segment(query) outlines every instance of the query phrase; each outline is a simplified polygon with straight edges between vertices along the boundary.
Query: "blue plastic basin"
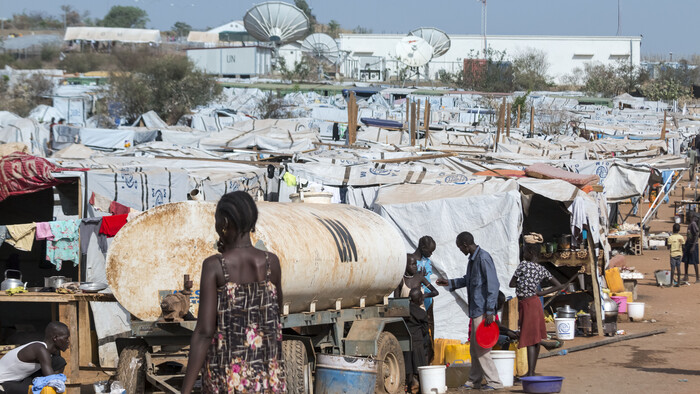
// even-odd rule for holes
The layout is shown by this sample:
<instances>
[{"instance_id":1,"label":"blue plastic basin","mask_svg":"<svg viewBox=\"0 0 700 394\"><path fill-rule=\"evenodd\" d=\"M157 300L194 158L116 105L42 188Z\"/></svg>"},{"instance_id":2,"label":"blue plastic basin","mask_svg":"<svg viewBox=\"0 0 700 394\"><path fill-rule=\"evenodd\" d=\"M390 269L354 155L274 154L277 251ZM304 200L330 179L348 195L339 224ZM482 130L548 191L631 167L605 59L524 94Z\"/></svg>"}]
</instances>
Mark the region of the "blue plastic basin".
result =
<instances>
[{"instance_id":1,"label":"blue plastic basin","mask_svg":"<svg viewBox=\"0 0 700 394\"><path fill-rule=\"evenodd\" d=\"M535 376L531 377L521 377L523 391L527 393L559 393L561 390L564 377L554 376Z\"/></svg>"}]
</instances>

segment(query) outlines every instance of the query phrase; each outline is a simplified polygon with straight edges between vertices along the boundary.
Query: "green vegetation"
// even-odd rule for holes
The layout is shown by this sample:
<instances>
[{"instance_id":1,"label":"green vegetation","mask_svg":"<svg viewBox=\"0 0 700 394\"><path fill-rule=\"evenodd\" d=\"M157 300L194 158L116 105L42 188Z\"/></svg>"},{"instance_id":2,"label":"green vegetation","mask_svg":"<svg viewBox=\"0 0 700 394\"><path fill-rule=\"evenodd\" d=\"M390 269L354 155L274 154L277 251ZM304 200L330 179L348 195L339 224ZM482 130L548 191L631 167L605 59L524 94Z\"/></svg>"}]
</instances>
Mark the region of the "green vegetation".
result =
<instances>
[{"instance_id":1,"label":"green vegetation","mask_svg":"<svg viewBox=\"0 0 700 394\"><path fill-rule=\"evenodd\" d=\"M146 11L140 8L132 6L113 6L101 21L99 21L98 25L108 27L140 28L145 28L146 23L149 21Z\"/></svg>"},{"instance_id":2,"label":"green vegetation","mask_svg":"<svg viewBox=\"0 0 700 394\"><path fill-rule=\"evenodd\" d=\"M132 119L150 110L154 110L160 117L170 124L174 124L179 118L195 107L209 103L221 93L221 88L216 82L215 78L196 70L192 62L182 56L162 56L158 57L146 57L138 67L125 70L130 72L113 73L110 79L109 100L120 104L121 115Z\"/></svg>"},{"instance_id":3,"label":"green vegetation","mask_svg":"<svg viewBox=\"0 0 700 394\"><path fill-rule=\"evenodd\" d=\"M32 109L41 104L50 104L50 100L46 97L51 95L53 91L53 83L48 79L40 75L33 75L20 78L11 88L9 82L6 78L0 79L0 111L8 111L16 114L21 117L27 117Z\"/></svg>"}]
</instances>

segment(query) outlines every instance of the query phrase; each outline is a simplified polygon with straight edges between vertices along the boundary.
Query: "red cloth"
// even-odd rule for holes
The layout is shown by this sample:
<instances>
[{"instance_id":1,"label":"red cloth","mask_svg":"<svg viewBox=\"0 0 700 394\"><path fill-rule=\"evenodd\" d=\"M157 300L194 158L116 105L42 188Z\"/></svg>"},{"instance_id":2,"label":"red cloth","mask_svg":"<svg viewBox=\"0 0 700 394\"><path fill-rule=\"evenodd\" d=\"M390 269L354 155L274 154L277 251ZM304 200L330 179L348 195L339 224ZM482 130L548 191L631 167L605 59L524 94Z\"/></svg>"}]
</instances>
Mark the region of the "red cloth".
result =
<instances>
[{"instance_id":1,"label":"red cloth","mask_svg":"<svg viewBox=\"0 0 700 394\"><path fill-rule=\"evenodd\" d=\"M538 296L533 296L519 300L518 304L519 310L519 320L520 334L518 347L521 348L539 344L542 340L547 338L546 327L542 304Z\"/></svg>"},{"instance_id":2,"label":"red cloth","mask_svg":"<svg viewBox=\"0 0 700 394\"><path fill-rule=\"evenodd\" d=\"M53 177L51 172L58 172L63 170L45 159L20 152L15 152L0 158L0 201L12 196L25 194L43 190L64 182Z\"/></svg>"},{"instance_id":3,"label":"red cloth","mask_svg":"<svg viewBox=\"0 0 700 394\"><path fill-rule=\"evenodd\" d=\"M114 215L120 215L127 214L130 212L130 208L126 206L115 201L112 201L109 208L109 212Z\"/></svg>"},{"instance_id":4,"label":"red cloth","mask_svg":"<svg viewBox=\"0 0 700 394\"><path fill-rule=\"evenodd\" d=\"M106 216L102 217L102 220L100 228L99 233L111 237L115 236L122 227L126 224L127 220L127 214L118 215Z\"/></svg>"}]
</instances>

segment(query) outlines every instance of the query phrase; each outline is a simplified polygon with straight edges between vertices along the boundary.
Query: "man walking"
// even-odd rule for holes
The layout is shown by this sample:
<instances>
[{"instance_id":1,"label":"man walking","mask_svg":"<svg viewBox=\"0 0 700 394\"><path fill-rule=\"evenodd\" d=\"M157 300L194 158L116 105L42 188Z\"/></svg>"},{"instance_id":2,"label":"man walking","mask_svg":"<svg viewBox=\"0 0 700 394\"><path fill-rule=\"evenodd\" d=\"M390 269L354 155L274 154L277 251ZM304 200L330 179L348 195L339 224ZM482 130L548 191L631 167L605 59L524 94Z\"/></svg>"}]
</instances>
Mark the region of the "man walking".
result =
<instances>
[{"instance_id":1,"label":"man walking","mask_svg":"<svg viewBox=\"0 0 700 394\"><path fill-rule=\"evenodd\" d=\"M470 335L470 353L472 361L472 366L469 379L462 388L466 389L480 389L484 391L498 390L503 388L496 368L490 353L491 348L481 348L476 341L476 330L483 320L485 325L494 324L499 287L499 283L493 261L490 254L475 244L472 234L468 232L462 232L457 236L456 244L462 253L469 256L466 275L460 278L450 279L437 279L436 284L448 287L450 291L465 287L467 288L469 310L468 314L471 320ZM486 384L482 386L482 379L486 378Z\"/></svg>"}]
</instances>

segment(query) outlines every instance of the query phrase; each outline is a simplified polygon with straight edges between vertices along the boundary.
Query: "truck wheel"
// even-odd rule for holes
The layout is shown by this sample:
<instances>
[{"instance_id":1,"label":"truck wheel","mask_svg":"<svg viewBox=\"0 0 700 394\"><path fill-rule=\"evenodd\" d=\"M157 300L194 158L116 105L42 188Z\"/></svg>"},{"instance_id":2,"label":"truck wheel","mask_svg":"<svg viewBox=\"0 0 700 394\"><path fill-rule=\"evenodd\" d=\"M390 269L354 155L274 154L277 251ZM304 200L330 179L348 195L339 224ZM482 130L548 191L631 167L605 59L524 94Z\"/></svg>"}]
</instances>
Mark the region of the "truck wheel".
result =
<instances>
[{"instance_id":1,"label":"truck wheel","mask_svg":"<svg viewBox=\"0 0 700 394\"><path fill-rule=\"evenodd\" d=\"M117 378L122 384L127 393L131 393L140 394L145 392L146 370L146 348L142 346L135 346L131 345L124 348L120 354L117 369Z\"/></svg>"},{"instance_id":2,"label":"truck wheel","mask_svg":"<svg viewBox=\"0 0 700 394\"><path fill-rule=\"evenodd\" d=\"M403 354L402 350L398 341L394 335L388 332L381 332L377 345L378 350L377 353L377 377L375 393L386 394L393 394L402 393L404 388L405 374L405 368Z\"/></svg>"},{"instance_id":3,"label":"truck wheel","mask_svg":"<svg viewBox=\"0 0 700 394\"><path fill-rule=\"evenodd\" d=\"M312 394L312 376L311 365L309 362L306 349L302 341L296 340L284 340L282 344L282 348L285 364L287 392L291 394Z\"/></svg>"}]
</instances>

